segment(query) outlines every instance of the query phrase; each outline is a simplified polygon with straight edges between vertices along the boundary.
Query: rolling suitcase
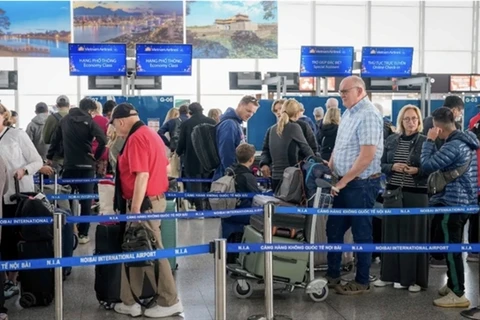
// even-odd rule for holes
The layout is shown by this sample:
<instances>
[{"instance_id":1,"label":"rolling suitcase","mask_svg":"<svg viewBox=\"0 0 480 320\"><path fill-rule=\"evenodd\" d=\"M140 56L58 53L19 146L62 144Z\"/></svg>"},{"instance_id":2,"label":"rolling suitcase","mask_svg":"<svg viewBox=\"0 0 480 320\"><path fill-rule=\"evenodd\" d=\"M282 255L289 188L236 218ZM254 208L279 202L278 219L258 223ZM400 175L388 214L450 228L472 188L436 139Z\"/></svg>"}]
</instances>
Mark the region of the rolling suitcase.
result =
<instances>
[{"instance_id":1,"label":"rolling suitcase","mask_svg":"<svg viewBox=\"0 0 480 320\"><path fill-rule=\"evenodd\" d=\"M121 269L123 264L115 264L95 265L95 282L94 287L97 299L102 306L108 310L112 310L115 304L121 302L120 296L121 286ZM95 255L114 254L122 252L121 244L123 236L121 234L121 226L118 224L101 224L97 226L95 236ZM147 299L156 295L156 288L152 288L151 282L145 276L142 295L139 299Z\"/></svg>"},{"instance_id":2,"label":"rolling suitcase","mask_svg":"<svg viewBox=\"0 0 480 320\"><path fill-rule=\"evenodd\" d=\"M54 274L53 269L40 269L36 270L23 270L19 272L20 288L20 296L19 303L21 307L26 308L37 306L47 306L51 304L54 298ZM53 245L52 241L43 241L31 242L21 241L18 245L18 255L20 260L40 259L51 258L54 256Z\"/></svg>"},{"instance_id":3,"label":"rolling suitcase","mask_svg":"<svg viewBox=\"0 0 480 320\"><path fill-rule=\"evenodd\" d=\"M176 248L177 244L177 219L167 219L161 221L161 233L162 243L164 248ZM176 212L176 200L167 200L166 212ZM178 270L178 265L175 257L170 257L172 258L168 258L172 271Z\"/></svg>"}]
</instances>

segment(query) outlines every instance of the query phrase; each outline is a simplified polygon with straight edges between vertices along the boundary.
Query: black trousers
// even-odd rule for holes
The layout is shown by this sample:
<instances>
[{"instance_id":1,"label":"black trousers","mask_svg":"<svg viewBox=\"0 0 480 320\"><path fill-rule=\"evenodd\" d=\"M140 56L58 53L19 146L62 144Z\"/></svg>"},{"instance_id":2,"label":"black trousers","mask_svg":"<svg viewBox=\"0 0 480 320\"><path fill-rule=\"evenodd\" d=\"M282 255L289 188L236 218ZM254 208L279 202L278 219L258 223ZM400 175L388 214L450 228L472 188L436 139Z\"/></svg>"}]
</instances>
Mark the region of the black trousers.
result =
<instances>
[{"instance_id":1,"label":"black trousers","mask_svg":"<svg viewBox=\"0 0 480 320\"><path fill-rule=\"evenodd\" d=\"M187 191L193 193L205 193L210 191L210 183L188 182L186 185ZM210 206L206 203L207 199L199 198L193 198L189 200L195 204L196 211L201 211L205 210ZM190 174L186 173L186 178L191 179L209 179L211 174Z\"/></svg>"},{"instance_id":2,"label":"black trousers","mask_svg":"<svg viewBox=\"0 0 480 320\"><path fill-rule=\"evenodd\" d=\"M3 286L2 286L0 294L0 313L4 313L6 314L8 313L8 309L5 306L5 297L4 293ZM0 279L6 279L6 275L5 272L2 272L0 275ZM0 283L3 283L3 281L0 281Z\"/></svg>"},{"instance_id":3,"label":"black trousers","mask_svg":"<svg viewBox=\"0 0 480 320\"><path fill-rule=\"evenodd\" d=\"M463 296L465 289L464 284L465 280L464 271L464 264L461 251L457 253L448 253L444 254L447 262L447 278L448 276L447 286L459 297ZM468 214L457 213L455 214L448 214L440 215L442 218L441 225L444 235L444 243L449 244L461 244L463 241L463 233L464 227L469 217Z\"/></svg>"},{"instance_id":4,"label":"black trousers","mask_svg":"<svg viewBox=\"0 0 480 320\"><path fill-rule=\"evenodd\" d=\"M433 218L431 222L431 243L437 244L441 243L445 243L444 234L442 227L442 225L443 215L435 214L437 215L433 215ZM445 255L442 253L431 253L431 257L436 260L441 260L445 258Z\"/></svg>"},{"instance_id":5,"label":"black trousers","mask_svg":"<svg viewBox=\"0 0 480 320\"><path fill-rule=\"evenodd\" d=\"M62 178L67 179L89 179L94 178L95 172L92 168L91 170L65 169L63 173ZM94 191L94 183L80 183L78 184L70 184L72 188L72 194L76 191L80 194L92 194ZM80 216L91 216L91 211L92 201L90 198L85 200L79 200L80 206ZM79 223L78 228L79 236L88 236L90 225L89 223ZM70 205L73 209L73 204L71 200Z\"/></svg>"},{"instance_id":6,"label":"black trousers","mask_svg":"<svg viewBox=\"0 0 480 320\"><path fill-rule=\"evenodd\" d=\"M471 244L475 244L479 243L479 217L480 213L475 213L477 214L471 214L469 217L469 243ZM480 195L478 198L478 202L480 203Z\"/></svg>"}]
</instances>

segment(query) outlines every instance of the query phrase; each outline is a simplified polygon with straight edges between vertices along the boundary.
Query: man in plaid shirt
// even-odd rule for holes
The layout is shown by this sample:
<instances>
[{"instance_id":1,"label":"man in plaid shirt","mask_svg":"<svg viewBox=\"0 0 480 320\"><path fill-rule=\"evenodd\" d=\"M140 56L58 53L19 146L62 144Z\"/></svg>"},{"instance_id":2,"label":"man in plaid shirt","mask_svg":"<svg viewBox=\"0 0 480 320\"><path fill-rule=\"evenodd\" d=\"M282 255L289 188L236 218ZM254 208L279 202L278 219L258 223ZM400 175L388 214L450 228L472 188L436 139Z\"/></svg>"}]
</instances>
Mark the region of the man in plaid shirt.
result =
<instances>
[{"instance_id":1,"label":"man in plaid shirt","mask_svg":"<svg viewBox=\"0 0 480 320\"><path fill-rule=\"evenodd\" d=\"M338 181L335 186L337 190L333 204L334 208L370 209L374 207L375 200L380 188L381 169L380 164L383 151L383 121L382 116L367 96L364 82L360 77L352 76L344 79L340 85L340 94L344 105L347 109L342 116L342 120L339 127L335 145L329 165ZM342 253L330 252L328 256L328 266L327 277L330 287L334 287L338 293L346 295L360 294L370 291L369 276L369 271L371 263L371 253L357 253L357 271L355 280L345 285L340 285L340 268ZM329 243L343 243L345 232L351 227L355 243L372 243L372 216L353 216L329 216L327 223L327 235Z\"/></svg>"}]
</instances>

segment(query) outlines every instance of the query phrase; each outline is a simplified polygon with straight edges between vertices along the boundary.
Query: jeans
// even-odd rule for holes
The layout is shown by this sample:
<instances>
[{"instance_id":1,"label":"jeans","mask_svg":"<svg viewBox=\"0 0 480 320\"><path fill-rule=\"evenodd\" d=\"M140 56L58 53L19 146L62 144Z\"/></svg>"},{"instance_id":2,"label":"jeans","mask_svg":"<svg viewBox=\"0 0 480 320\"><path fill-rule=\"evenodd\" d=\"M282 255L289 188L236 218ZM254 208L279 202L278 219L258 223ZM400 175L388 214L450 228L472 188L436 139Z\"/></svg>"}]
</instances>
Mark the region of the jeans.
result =
<instances>
[{"instance_id":1,"label":"jeans","mask_svg":"<svg viewBox=\"0 0 480 320\"><path fill-rule=\"evenodd\" d=\"M373 239L372 234L372 216L329 216L327 222L327 238L329 244L343 244L345 232L351 227L352 228L353 238L355 243L372 243ZM370 209L374 207L376 197L380 188L380 178L373 179L353 180L334 198L333 208ZM369 285L369 272L371 264L372 253L357 253L357 271L355 281L360 284L365 285ZM340 277L340 270L342 257L342 253L338 252L329 252L327 256L328 264L327 276L335 279Z\"/></svg>"},{"instance_id":2,"label":"jeans","mask_svg":"<svg viewBox=\"0 0 480 320\"><path fill-rule=\"evenodd\" d=\"M90 179L94 178L95 174L94 170L79 170L65 169L62 178L67 179ZM70 184L72 188L72 195L76 190L80 194L92 194L94 191L94 183L80 183L78 184ZM91 211L92 201L90 198L85 200L80 200L80 216L91 216ZM79 236L88 236L90 225L89 223L78 223L78 230ZM70 205L73 208L73 204L71 200Z\"/></svg>"}]
</instances>

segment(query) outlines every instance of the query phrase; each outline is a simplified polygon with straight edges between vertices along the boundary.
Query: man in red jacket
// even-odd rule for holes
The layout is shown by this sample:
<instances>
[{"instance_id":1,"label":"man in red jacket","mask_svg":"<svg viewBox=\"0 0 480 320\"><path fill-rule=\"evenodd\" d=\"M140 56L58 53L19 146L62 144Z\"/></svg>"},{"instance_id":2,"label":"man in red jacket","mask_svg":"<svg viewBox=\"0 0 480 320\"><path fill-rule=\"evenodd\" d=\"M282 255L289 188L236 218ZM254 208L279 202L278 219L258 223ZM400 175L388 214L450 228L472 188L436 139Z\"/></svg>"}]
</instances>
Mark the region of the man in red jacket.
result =
<instances>
[{"instance_id":1,"label":"man in red jacket","mask_svg":"<svg viewBox=\"0 0 480 320\"><path fill-rule=\"evenodd\" d=\"M479 213L470 216L469 221L469 243L479 243ZM469 123L468 129L476 133L480 131L480 112L472 118ZM467 262L479 262L479 253L469 253L467 257ZM477 150L477 162L480 169L480 150ZM480 171L478 173L478 180L480 183ZM480 111L480 105L477 105L477 109L478 107ZM480 192L479 194L479 203L480 201Z\"/></svg>"}]
</instances>

